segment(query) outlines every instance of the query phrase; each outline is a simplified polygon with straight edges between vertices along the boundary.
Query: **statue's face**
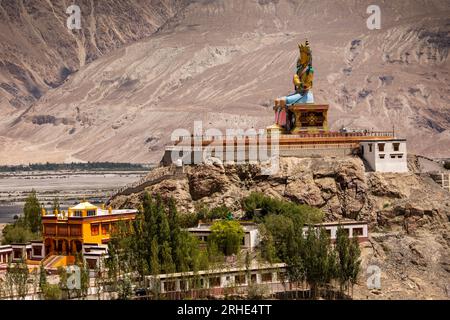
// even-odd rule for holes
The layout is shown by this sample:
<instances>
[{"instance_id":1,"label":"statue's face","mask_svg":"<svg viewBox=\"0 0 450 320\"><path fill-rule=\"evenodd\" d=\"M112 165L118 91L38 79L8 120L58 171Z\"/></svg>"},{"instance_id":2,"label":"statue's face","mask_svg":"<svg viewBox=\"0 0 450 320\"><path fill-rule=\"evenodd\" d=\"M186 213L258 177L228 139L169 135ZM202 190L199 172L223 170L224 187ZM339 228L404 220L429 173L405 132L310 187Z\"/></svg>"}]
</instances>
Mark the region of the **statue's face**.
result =
<instances>
[{"instance_id":1,"label":"statue's face","mask_svg":"<svg viewBox=\"0 0 450 320\"><path fill-rule=\"evenodd\" d=\"M299 45L300 56L298 60L298 64L300 67L300 64L303 68L310 63L311 51L309 47L307 46Z\"/></svg>"},{"instance_id":2,"label":"statue's face","mask_svg":"<svg viewBox=\"0 0 450 320\"><path fill-rule=\"evenodd\" d=\"M306 66L304 65L308 64L309 60L309 55L307 51L305 50L301 50L300 55L300 61L301 65Z\"/></svg>"}]
</instances>

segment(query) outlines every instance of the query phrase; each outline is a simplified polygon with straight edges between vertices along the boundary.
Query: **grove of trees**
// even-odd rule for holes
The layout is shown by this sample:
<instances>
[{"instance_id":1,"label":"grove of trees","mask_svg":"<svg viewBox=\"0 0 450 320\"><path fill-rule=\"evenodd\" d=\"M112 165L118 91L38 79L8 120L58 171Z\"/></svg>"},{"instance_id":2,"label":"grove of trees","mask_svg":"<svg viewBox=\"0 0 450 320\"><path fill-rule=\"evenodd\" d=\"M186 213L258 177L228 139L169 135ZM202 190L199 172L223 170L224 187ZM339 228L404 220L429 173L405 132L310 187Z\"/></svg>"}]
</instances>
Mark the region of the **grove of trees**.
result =
<instances>
[{"instance_id":1,"label":"grove of trees","mask_svg":"<svg viewBox=\"0 0 450 320\"><path fill-rule=\"evenodd\" d=\"M127 274L134 273L138 274L141 282L146 275L154 275L162 273L182 272L203 270L208 268L208 251L200 249L198 239L182 229L179 222L179 217L173 200L166 203L159 197L154 199L146 193L141 210L142 214L138 215L137 219L128 225L120 224L109 242L109 258L107 262L110 277L115 282L121 278L121 285L127 285ZM123 290L129 290L124 286Z\"/></svg>"},{"instance_id":2,"label":"grove of trees","mask_svg":"<svg viewBox=\"0 0 450 320\"><path fill-rule=\"evenodd\" d=\"M341 293L352 288L356 282L360 267L360 249L356 238L350 239L345 229L339 227L335 246L331 243L329 235L324 228L312 226L322 221L323 214L316 209L305 205L298 205L282 200L275 200L260 194L253 194L243 201L247 216L251 216L261 222L260 227L262 238L261 252L264 259L270 262L282 262L287 263L289 282L303 286L307 284L311 291L313 299L323 294L326 289L339 283L339 289Z\"/></svg>"},{"instance_id":3,"label":"grove of trees","mask_svg":"<svg viewBox=\"0 0 450 320\"><path fill-rule=\"evenodd\" d=\"M26 199L23 211L24 215L15 221L14 224L7 225L3 230L3 237L2 244L21 243L25 243L31 240L36 240L40 239L41 235L41 206L37 198L36 193L33 189Z\"/></svg>"}]
</instances>

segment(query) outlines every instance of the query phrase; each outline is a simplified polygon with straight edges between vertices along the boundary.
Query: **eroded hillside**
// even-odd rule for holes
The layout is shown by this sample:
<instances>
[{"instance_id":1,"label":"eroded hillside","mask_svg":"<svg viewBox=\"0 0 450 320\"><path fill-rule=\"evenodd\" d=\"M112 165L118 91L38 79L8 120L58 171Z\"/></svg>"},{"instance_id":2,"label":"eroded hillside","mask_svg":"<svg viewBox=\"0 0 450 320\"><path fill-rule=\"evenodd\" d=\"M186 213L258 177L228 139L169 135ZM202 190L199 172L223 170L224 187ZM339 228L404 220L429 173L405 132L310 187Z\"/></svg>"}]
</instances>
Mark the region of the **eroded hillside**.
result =
<instances>
[{"instance_id":1,"label":"eroded hillside","mask_svg":"<svg viewBox=\"0 0 450 320\"><path fill-rule=\"evenodd\" d=\"M291 79L298 53L297 43L308 37L313 50L315 74L314 91L316 101L329 103L331 107L331 123L333 130L342 127L395 130L397 136L409 138L408 151L442 157L449 156L450 136L449 100L450 66L448 59L450 20L450 1L411 1L407 3L392 1L382 3L382 30L369 30L366 25L368 1L265 1L215 0L192 2L155 34L137 43L112 51L70 75L63 85L48 92L23 115L0 125L0 162L99 160L114 161L158 162L173 130L177 128L192 130L194 121L202 121L204 128L265 128L273 119L271 108L273 98L289 93L292 89Z\"/></svg>"}]
</instances>

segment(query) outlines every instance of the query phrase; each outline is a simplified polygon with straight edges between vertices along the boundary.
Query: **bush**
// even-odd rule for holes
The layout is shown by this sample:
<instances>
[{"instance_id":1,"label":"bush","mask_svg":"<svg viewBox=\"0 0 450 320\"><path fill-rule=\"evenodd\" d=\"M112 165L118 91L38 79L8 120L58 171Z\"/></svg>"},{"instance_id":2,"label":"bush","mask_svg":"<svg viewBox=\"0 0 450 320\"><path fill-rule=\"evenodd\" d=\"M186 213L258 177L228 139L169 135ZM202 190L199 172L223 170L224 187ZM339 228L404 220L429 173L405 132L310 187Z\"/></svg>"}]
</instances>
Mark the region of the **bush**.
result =
<instances>
[{"instance_id":1,"label":"bush","mask_svg":"<svg viewBox=\"0 0 450 320\"><path fill-rule=\"evenodd\" d=\"M235 221L228 221L224 220L215 222L211 227L211 235L209 238L210 244L216 244L223 253L228 256L233 254L237 254L239 250L241 242L244 236L244 231L242 227L239 222Z\"/></svg>"},{"instance_id":2,"label":"bush","mask_svg":"<svg viewBox=\"0 0 450 320\"><path fill-rule=\"evenodd\" d=\"M20 223L16 223L12 225L7 225L3 230L3 239L2 243L4 244L19 243L25 243L31 240L35 240L38 239L38 235L31 232L28 228L24 226Z\"/></svg>"},{"instance_id":3,"label":"bush","mask_svg":"<svg viewBox=\"0 0 450 320\"><path fill-rule=\"evenodd\" d=\"M450 170L450 161L446 161L444 164L444 168L448 170Z\"/></svg>"},{"instance_id":4,"label":"bush","mask_svg":"<svg viewBox=\"0 0 450 320\"><path fill-rule=\"evenodd\" d=\"M61 300L62 296L62 292L58 284L45 284L42 288L42 292L45 300Z\"/></svg>"},{"instance_id":5,"label":"bush","mask_svg":"<svg viewBox=\"0 0 450 320\"><path fill-rule=\"evenodd\" d=\"M242 201L242 207L245 212L245 217L248 219L253 219L257 221L261 221L263 217L269 214L273 214L278 215L282 214L290 216L293 220L300 219L302 224L309 223L318 223L323 220L324 214L322 210L306 205L299 205L289 201L270 198L260 193L252 193ZM256 209L260 212L255 213Z\"/></svg>"},{"instance_id":6,"label":"bush","mask_svg":"<svg viewBox=\"0 0 450 320\"><path fill-rule=\"evenodd\" d=\"M195 227L197 226L200 219L199 220L199 215L196 213L185 213L178 216L179 223L181 228L188 228Z\"/></svg>"},{"instance_id":7,"label":"bush","mask_svg":"<svg viewBox=\"0 0 450 320\"><path fill-rule=\"evenodd\" d=\"M268 287L268 286L260 284L252 283L248 286L247 297L250 300L259 300L263 299L267 297L270 291Z\"/></svg>"}]
</instances>

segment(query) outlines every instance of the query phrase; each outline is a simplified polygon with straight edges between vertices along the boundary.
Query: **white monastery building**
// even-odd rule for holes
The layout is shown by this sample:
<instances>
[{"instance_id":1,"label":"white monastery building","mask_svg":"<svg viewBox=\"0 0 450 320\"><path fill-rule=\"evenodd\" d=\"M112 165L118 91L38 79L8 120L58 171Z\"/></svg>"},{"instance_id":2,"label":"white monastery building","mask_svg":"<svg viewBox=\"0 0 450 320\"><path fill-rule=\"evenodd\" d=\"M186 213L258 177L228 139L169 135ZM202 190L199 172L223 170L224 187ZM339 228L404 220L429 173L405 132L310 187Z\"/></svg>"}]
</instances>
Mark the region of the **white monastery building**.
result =
<instances>
[{"instance_id":1,"label":"white monastery building","mask_svg":"<svg viewBox=\"0 0 450 320\"><path fill-rule=\"evenodd\" d=\"M408 172L407 161L406 139L397 139L393 140L388 140L384 141L376 140L368 140L360 142L362 156L367 161L371 168L373 170L377 172L393 172L397 173Z\"/></svg>"}]
</instances>

